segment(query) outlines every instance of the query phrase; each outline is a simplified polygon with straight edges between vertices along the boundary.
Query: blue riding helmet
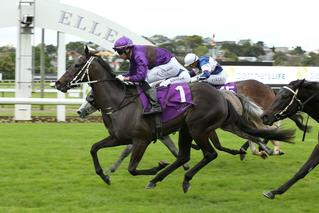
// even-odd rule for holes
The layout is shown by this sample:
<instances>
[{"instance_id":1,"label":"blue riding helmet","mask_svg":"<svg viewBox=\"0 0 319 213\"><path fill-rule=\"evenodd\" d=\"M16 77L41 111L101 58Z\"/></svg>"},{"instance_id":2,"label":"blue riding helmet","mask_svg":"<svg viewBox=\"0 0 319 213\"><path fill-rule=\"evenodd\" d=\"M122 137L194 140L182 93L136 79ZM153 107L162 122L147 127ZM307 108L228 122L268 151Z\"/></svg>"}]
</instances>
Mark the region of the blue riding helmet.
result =
<instances>
[{"instance_id":1,"label":"blue riding helmet","mask_svg":"<svg viewBox=\"0 0 319 213\"><path fill-rule=\"evenodd\" d=\"M134 45L131 39L127 37L123 36L121 37L115 41L113 48L115 51L119 50L123 50L129 48L127 47L132 47Z\"/></svg>"}]
</instances>

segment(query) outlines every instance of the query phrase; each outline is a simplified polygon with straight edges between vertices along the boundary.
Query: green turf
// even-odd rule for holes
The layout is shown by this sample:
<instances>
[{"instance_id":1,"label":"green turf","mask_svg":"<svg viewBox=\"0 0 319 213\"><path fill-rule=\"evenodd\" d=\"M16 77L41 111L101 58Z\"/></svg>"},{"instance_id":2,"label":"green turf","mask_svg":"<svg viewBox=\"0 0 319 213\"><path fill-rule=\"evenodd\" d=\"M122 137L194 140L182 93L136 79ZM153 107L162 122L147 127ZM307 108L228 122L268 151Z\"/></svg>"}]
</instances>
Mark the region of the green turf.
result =
<instances>
[{"instance_id":1,"label":"green turf","mask_svg":"<svg viewBox=\"0 0 319 213\"><path fill-rule=\"evenodd\" d=\"M126 159L118 171L112 175L112 185L107 187L95 173L90 154L91 145L107 135L103 125L98 123L73 124L37 123L0 124L0 212L78 212L191 212L290 212L318 212L319 187L319 169L313 171L282 196L277 196L275 200L268 200L262 196L262 192L277 187L293 175L307 158L316 143L317 124L312 121L313 129L312 133L307 135L307 142L300 142L302 134L299 130L294 145L286 144L282 147L286 154L282 156L274 156L264 160L257 158L249 153L244 161L240 161L238 156L233 156L219 152L218 158L198 173L191 182L192 188L185 195L182 190L183 169L179 169L170 175L153 190L143 189L152 176L131 176L127 171L128 159ZM172 163L174 159L162 143L158 142L150 145L141 163L139 168L148 168L156 165L159 160L165 159ZM99 153L101 163L105 169L116 159L123 147L103 149ZM238 147L244 141L230 134L219 131L219 136L224 145L234 148ZM190 163L191 167L201 159L201 152L193 150Z\"/></svg>"}]
</instances>

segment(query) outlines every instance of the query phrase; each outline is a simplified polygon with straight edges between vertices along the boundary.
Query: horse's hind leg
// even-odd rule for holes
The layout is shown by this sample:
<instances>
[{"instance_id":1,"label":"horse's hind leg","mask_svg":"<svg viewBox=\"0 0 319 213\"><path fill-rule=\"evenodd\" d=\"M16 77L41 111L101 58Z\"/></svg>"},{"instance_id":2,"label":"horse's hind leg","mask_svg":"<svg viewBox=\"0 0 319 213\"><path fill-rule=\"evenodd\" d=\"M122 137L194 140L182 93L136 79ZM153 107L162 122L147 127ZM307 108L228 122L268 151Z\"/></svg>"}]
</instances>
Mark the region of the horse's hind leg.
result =
<instances>
[{"instance_id":1,"label":"horse's hind leg","mask_svg":"<svg viewBox=\"0 0 319 213\"><path fill-rule=\"evenodd\" d=\"M284 184L276 189L268 192L263 193L265 197L269 198L270 199L274 199L276 194L282 194L285 192L294 184L300 179L304 178L307 174L319 164L319 144L317 144L314 149L311 155L305 163L295 175L289 180Z\"/></svg>"},{"instance_id":2,"label":"horse's hind leg","mask_svg":"<svg viewBox=\"0 0 319 213\"><path fill-rule=\"evenodd\" d=\"M266 152L262 150L260 151L256 148L255 143L254 143L250 141L249 142L250 149L252 153L252 154L260 157L263 159L266 159L268 156Z\"/></svg>"},{"instance_id":3,"label":"horse's hind leg","mask_svg":"<svg viewBox=\"0 0 319 213\"><path fill-rule=\"evenodd\" d=\"M137 167L143 156L147 147L148 147L149 143L143 140L137 139L135 139L133 145L131 157L130 162L128 168L128 170L133 176L138 175L153 175L157 174L157 172L164 168L169 164L164 161L160 161L158 165L159 166L154 167L150 169L138 170Z\"/></svg>"},{"instance_id":4,"label":"horse's hind leg","mask_svg":"<svg viewBox=\"0 0 319 213\"><path fill-rule=\"evenodd\" d=\"M183 185L183 189L184 193L186 193L190 187L190 183L189 182L197 172L210 162L214 160L218 155L217 153L209 142L209 141L206 135L206 138L205 135L203 135L199 137L194 137L194 139L197 144L201 149L203 153L203 159L187 172L184 177Z\"/></svg>"},{"instance_id":5,"label":"horse's hind leg","mask_svg":"<svg viewBox=\"0 0 319 213\"><path fill-rule=\"evenodd\" d=\"M274 147L273 150L273 154L276 155L283 155L284 153L280 148L280 142L278 141L272 141L274 140L271 141Z\"/></svg>"},{"instance_id":6,"label":"horse's hind leg","mask_svg":"<svg viewBox=\"0 0 319 213\"><path fill-rule=\"evenodd\" d=\"M176 160L153 178L147 185L146 188L150 189L155 187L157 182L162 181L162 180L176 169L184 164L189 161L190 157L190 153L191 147L192 138L188 131L188 127L183 127L179 132L179 139L178 144L179 152Z\"/></svg>"},{"instance_id":7,"label":"horse's hind leg","mask_svg":"<svg viewBox=\"0 0 319 213\"><path fill-rule=\"evenodd\" d=\"M131 153L133 145L132 144L128 144L130 145L127 145L125 149L122 152L120 156L116 162L110 167L106 173L106 174L113 173L116 171L124 159Z\"/></svg>"},{"instance_id":8,"label":"horse's hind leg","mask_svg":"<svg viewBox=\"0 0 319 213\"><path fill-rule=\"evenodd\" d=\"M230 149L222 146L215 131L213 131L209 136L209 137L211 141L215 147L217 149L233 155L241 154L245 154L247 152L240 150L242 149L238 150Z\"/></svg>"},{"instance_id":9,"label":"horse's hind leg","mask_svg":"<svg viewBox=\"0 0 319 213\"><path fill-rule=\"evenodd\" d=\"M101 177L103 181L109 185L110 185L110 180L109 176L104 174L103 170L101 167L97 154L98 151L103 148L116 146L120 145L124 145L111 136L108 137L92 145L91 150L90 152L92 157L96 173Z\"/></svg>"},{"instance_id":10,"label":"horse's hind leg","mask_svg":"<svg viewBox=\"0 0 319 213\"><path fill-rule=\"evenodd\" d=\"M175 145L172 140L169 136L165 136L161 139L160 140L169 150L176 158L178 155L178 151ZM184 170L188 170L189 169L189 165L187 163L183 165Z\"/></svg>"}]
</instances>

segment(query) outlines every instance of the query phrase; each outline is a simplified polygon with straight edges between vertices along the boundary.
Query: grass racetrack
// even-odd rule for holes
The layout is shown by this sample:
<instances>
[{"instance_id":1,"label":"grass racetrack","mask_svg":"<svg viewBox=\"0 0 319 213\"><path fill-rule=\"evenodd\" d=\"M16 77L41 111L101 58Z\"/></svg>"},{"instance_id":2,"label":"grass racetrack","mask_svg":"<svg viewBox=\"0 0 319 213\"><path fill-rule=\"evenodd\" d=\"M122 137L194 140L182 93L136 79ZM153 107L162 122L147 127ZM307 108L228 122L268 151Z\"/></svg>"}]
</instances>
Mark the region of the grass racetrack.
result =
<instances>
[{"instance_id":1,"label":"grass racetrack","mask_svg":"<svg viewBox=\"0 0 319 213\"><path fill-rule=\"evenodd\" d=\"M20 212L24 213L45 212L175 212L271 212L318 212L319 206L319 168L315 169L291 188L285 194L277 196L275 200L267 200L261 193L279 186L293 176L306 160L317 142L317 136L318 128L317 123L311 120L312 132L307 135L305 143L301 142L302 132L298 130L294 144L283 144L282 148L286 155L281 156L272 156L265 160L254 156L249 151L245 160L240 162L239 157L220 152L218 158L200 171L191 182L192 187L185 195L182 190L182 183L184 171L181 167L157 185L156 189L148 190L143 188L153 176L132 176L127 172L128 158L124 161L119 170L111 176L112 186L106 185L95 173L90 154L91 145L106 136L107 133L102 123L0 123L0 212ZM174 159L167 149L159 142L150 145L138 168L148 168L157 165L158 161L165 159L171 163ZM117 158L124 146L100 150L99 155L103 169L107 169ZM223 145L234 148L239 148L244 140L219 130L219 137ZM192 166L202 158L201 151L192 150L190 165ZM178 135L173 135L175 142Z\"/></svg>"}]
</instances>

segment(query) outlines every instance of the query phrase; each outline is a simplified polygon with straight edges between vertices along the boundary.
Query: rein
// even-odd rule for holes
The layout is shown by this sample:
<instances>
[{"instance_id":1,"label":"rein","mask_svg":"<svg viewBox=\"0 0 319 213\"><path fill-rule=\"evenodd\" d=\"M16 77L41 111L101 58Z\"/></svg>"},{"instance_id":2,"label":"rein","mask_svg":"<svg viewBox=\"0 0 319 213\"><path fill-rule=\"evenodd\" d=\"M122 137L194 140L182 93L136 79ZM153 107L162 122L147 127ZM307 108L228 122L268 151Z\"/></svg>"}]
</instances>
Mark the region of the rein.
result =
<instances>
[{"instance_id":1,"label":"rein","mask_svg":"<svg viewBox=\"0 0 319 213\"><path fill-rule=\"evenodd\" d=\"M106 109L111 111L105 113L109 115L124 108L130 104L134 102L134 100L141 94L139 93L133 94L129 96L127 96L127 91L126 93L127 89L125 88L127 88L125 84L123 84L124 88L124 92L125 96L124 97L118 106L113 109L112 110L112 106ZM124 103L126 99L131 99L129 98L134 98L124 104L122 103Z\"/></svg>"}]
</instances>

